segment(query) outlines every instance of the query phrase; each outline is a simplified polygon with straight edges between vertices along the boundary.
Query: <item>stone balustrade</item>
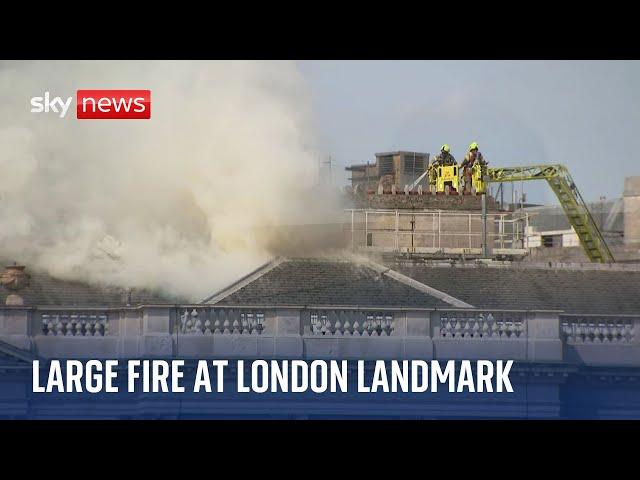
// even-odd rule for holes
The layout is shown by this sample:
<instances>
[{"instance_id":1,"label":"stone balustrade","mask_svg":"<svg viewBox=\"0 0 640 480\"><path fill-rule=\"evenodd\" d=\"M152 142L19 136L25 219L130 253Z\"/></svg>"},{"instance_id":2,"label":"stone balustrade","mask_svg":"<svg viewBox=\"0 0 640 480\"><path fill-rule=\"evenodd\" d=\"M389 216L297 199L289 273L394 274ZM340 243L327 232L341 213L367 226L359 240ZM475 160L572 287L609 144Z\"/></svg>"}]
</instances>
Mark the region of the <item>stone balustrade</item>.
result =
<instances>
[{"instance_id":1,"label":"stone balustrade","mask_svg":"<svg viewBox=\"0 0 640 480\"><path fill-rule=\"evenodd\" d=\"M106 313L85 312L71 313L47 313L43 312L41 315L42 319L42 334L49 336L104 336L109 334L109 319Z\"/></svg>"},{"instance_id":2,"label":"stone balustrade","mask_svg":"<svg viewBox=\"0 0 640 480\"><path fill-rule=\"evenodd\" d=\"M265 316L263 311L223 309L223 310L208 308L185 308L180 317L180 321L178 328L179 333L191 335L261 335L264 329Z\"/></svg>"},{"instance_id":3,"label":"stone balustrade","mask_svg":"<svg viewBox=\"0 0 640 480\"><path fill-rule=\"evenodd\" d=\"M607 366L636 367L640 366L640 338L637 334L640 330L640 316L624 315L619 316L611 315L560 315L560 334L564 345L563 360L568 363L595 366Z\"/></svg>"},{"instance_id":4,"label":"stone balustrade","mask_svg":"<svg viewBox=\"0 0 640 480\"><path fill-rule=\"evenodd\" d=\"M315 310L308 313L308 324L304 324L304 333L313 335L336 336L372 337L379 336L391 336L395 328L394 316L393 312L358 311L348 310L328 310ZM306 315L304 319L306 322Z\"/></svg>"},{"instance_id":5,"label":"stone balustrade","mask_svg":"<svg viewBox=\"0 0 640 480\"><path fill-rule=\"evenodd\" d=\"M601 344L605 343L622 344L628 344L636 342L636 332L635 323L633 318L616 318L597 316L561 316L562 326L562 333L565 341L569 344Z\"/></svg>"},{"instance_id":6,"label":"stone balustrade","mask_svg":"<svg viewBox=\"0 0 640 480\"><path fill-rule=\"evenodd\" d=\"M526 337L526 325L523 312L496 312L496 314L489 312L443 312L441 316L440 337L445 338L475 340L514 340Z\"/></svg>"},{"instance_id":7,"label":"stone balustrade","mask_svg":"<svg viewBox=\"0 0 640 480\"><path fill-rule=\"evenodd\" d=\"M0 307L0 340L47 358L123 358L146 357L235 358L454 359L511 359L523 362L563 362L568 364L640 366L640 316L588 315L567 315L557 311L391 308L377 308L338 306L301 307L272 305L239 307L197 304L193 305L159 305L106 309L68 308L31 308L19 306Z\"/></svg>"}]
</instances>

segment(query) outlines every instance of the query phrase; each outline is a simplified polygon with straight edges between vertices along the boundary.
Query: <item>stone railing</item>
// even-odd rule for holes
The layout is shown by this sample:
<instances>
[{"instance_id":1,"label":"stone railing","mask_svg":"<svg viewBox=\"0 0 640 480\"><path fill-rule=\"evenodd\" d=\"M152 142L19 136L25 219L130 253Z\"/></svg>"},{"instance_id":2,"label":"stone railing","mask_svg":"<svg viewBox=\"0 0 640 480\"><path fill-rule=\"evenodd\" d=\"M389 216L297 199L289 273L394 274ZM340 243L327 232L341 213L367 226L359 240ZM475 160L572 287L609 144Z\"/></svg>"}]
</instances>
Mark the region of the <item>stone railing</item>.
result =
<instances>
[{"instance_id":1,"label":"stone railing","mask_svg":"<svg viewBox=\"0 0 640 480\"><path fill-rule=\"evenodd\" d=\"M107 313L103 313L90 311L86 312L41 312L42 324L42 334L49 336L104 336L109 334L109 319Z\"/></svg>"},{"instance_id":2,"label":"stone railing","mask_svg":"<svg viewBox=\"0 0 640 480\"><path fill-rule=\"evenodd\" d=\"M514 340L526 337L525 313L521 312L498 312L494 313L488 312L469 312L459 311L457 312L442 312L440 319L440 338L475 340Z\"/></svg>"},{"instance_id":3,"label":"stone railing","mask_svg":"<svg viewBox=\"0 0 640 480\"><path fill-rule=\"evenodd\" d=\"M570 363L600 366L619 366L636 367L640 366L640 337L638 333L640 329L640 316L626 315L560 315L560 334L565 346L563 360Z\"/></svg>"},{"instance_id":4,"label":"stone railing","mask_svg":"<svg viewBox=\"0 0 640 480\"><path fill-rule=\"evenodd\" d=\"M107 309L67 308L34 308L11 306L0 307L0 340L47 358L124 358L147 357L230 358L456 359L510 359L527 362L563 362L571 364L640 366L640 316L567 315L557 311L351 307L347 306L228 306L195 304L191 305L153 305Z\"/></svg>"},{"instance_id":5,"label":"stone railing","mask_svg":"<svg viewBox=\"0 0 640 480\"><path fill-rule=\"evenodd\" d=\"M305 335L344 336L366 337L377 336L392 336L395 328L394 313L388 311L384 312L336 309L314 310L302 312L303 324L303 331Z\"/></svg>"},{"instance_id":6,"label":"stone railing","mask_svg":"<svg viewBox=\"0 0 640 480\"><path fill-rule=\"evenodd\" d=\"M264 329L265 317L264 311L256 310L217 309L211 308L197 308L185 308L180 315L180 320L177 329L179 333L190 335L261 335Z\"/></svg>"},{"instance_id":7,"label":"stone railing","mask_svg":"<svg viewBox=\"0 0 640 480\"><path fill-rule=\"evenodd\" d=\"M572 316L561 316L561 330L564 340L569 344L597 344L608 343L629 344L635 342L637 331L634 317L617 317L592 315L586 316Z\"/></svg>"},{"instance_id":8,"label":"stone railing","mask_svg":"<svg viewBox=\"0 0 640 480\"><path fill-rule=\"evenodd\" d=\"M559 335L558 312L511 310L450 309L436 311L431 314L435 355L439 358L464 359L495 359L508 358L518 361L541 362L556 362L562 360L563 348Z\"/></svg>"}]
</instances>

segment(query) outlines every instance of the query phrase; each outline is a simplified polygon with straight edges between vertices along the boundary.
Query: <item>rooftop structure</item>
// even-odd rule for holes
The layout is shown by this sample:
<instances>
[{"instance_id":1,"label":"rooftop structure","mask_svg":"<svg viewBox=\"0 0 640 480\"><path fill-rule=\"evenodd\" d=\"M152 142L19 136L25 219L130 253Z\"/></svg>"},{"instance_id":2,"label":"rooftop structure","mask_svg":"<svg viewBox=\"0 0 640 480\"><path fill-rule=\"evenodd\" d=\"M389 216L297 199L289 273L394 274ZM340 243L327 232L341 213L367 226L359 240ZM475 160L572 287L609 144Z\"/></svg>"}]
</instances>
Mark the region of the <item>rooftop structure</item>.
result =
<instances>
[{"instance_id":1,"label":"rooftop structure","mask_svg":"<svg viewBox=\"0 0 640 480\"><path fill-rule=\"evenodd\" d=\"M383 152L375 154L375 163L371 164L360 164L347 167L346 170L352 172L351 181L354 188L357 186L364 191L373 190L377 190L378 184L383 183L389 190L393 184L397 189L402 190L405 184L412 182L423 173L428 166L430 153L403 151L395 151L393 152Z\"/></svg>"},{"instance_id":2,"label":"rooftop structure","mask_svg":"<svg viewBox=\"0 0 640 480\"><path fill-rule=\"evenodd\" d=\"M404 176L408 159L414 152L389 152L376 154L376 166L358 165L346 169L358 173L352 177L351 242L353 250L386 251L435 256L459 256L461 248L464 255L479 255L483 257L536 260L549 259L614 263L617 257L622 262L639 261L640 229L634 223L640 209L640 182L631 177L625 179L624 201L590 203L585 202L567 168L559 164L506 167L488 167L481 163L462 169L455 165L429 165L427 155L425 167L416 175ZM502 212L504 205L496 203L486 185L530 180L545 180L558 199L560 206L523 208ZM443 235L441 224L427 225L420 221L437 213L438 221L443 217L454 219L456 213L468 214L469 221L466 227L461 224ZM472 213L484 211L480 228L473 229ZM400 227L399 217L412 215L411 228ZM369 212L382 228L370 228L367 220ZM503 227L508 224L511 230L506 249ZM551 247L556 249L568 247L575 251L552 252L544 250ZM365 217L364 222L356 221L355 212ZM503 213L513 215L506 222ZM415 171L415 159L411 165ZM475 245L479 239L482 245Z\"/></svg>"}]
</instances>

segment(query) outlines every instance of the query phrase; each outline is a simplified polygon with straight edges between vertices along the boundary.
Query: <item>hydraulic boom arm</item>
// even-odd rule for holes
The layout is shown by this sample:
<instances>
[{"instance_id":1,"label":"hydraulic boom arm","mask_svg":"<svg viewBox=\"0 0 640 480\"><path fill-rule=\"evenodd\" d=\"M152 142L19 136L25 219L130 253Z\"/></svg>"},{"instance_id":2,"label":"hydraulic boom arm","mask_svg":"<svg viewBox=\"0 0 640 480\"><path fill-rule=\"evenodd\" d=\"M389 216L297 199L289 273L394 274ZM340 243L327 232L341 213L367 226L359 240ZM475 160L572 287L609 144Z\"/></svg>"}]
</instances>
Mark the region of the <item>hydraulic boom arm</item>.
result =
<instances>
[{"instance_id":1,"label":"hydraulic boom arm","mask_svg":"<svg viewBox=\"0 0 640 480\"><path fill-rule=\"evenodd\" d=\"M562 165L537 165L535 166L499 168L487 168L488 182L504 182L523 181L543 179L547 181L558 198L569 221L579 238L580 242L591 262L613 263L615 260L602 234L598 228L567 169Z\"/></svg>"}]
</instances>

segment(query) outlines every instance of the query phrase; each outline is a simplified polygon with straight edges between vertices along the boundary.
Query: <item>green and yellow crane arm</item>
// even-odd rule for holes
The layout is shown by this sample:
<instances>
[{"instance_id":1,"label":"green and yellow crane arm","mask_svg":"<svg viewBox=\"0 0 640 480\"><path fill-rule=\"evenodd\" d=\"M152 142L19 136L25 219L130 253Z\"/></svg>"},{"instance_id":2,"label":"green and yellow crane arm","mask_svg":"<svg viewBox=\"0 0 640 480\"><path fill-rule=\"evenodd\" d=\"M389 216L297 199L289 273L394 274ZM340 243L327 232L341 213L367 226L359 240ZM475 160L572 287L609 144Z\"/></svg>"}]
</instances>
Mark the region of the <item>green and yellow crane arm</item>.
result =
<instances>
[{"instance_id":1,"label":"green and yellow crane arm","mask_svg":"<svg viewBox=\"0 0 640 480\"><path fill-rule=\"evenodd\" d=\"M614 263L615 260L605 240L566 167L562 165L532 165L534 166L494 168L487 168L486 177L487 181L496 183L545 179L556 195L569 221L579 238L581 244L591 262Z\"/></svg>"}]
</instances>

